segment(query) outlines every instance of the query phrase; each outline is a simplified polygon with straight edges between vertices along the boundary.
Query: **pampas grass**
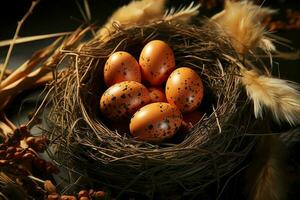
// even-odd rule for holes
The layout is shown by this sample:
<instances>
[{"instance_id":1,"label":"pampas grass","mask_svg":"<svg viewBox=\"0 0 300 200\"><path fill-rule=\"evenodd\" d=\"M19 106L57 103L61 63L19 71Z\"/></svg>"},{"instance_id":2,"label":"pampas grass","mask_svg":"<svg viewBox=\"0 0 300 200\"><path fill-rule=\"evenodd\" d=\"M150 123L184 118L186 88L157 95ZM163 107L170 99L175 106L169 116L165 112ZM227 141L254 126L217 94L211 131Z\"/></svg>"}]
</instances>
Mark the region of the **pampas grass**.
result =
<instances>
[{"instance_id":1,"label":"pampas grass","mask_svg":"<svg viewBox=\"0 0 300 200\"><path fill-rule=\"evenodd\" d=\"M262 117L264 108L268 108L268 111L272 113L275 119L278 123L285 121L292 125L296 125L300 124L300 95L299 86L294 83L289 81L276 78L269 77L262 75L261 76L253 70L249 71L243 69L242 74L243 75L242 82L245 86L248 96L252 99L254 106L254 113L256 117Z\"/></svg>"},{"instance_id":2,"label":"pampas grass","mask_svg":"<svg viewBox=\"0 0 300 200\"><path fill-rule=\"evenodd\" d=\"M119 25L129 27L133 25L145 24L150 22L156 19L163 17L164 13L165 5L165 0L142 0L140 1L133 1L129 3L129 4L122 7L121 7L114 12L107 22L97 33L97 37L103 40L109 36L115 29L113 24L118 23Z\"/></svg>"},{"instance_id":3,"label":"pampas grass","mask_svg":"<svg viewBox=\"0 0 300 200\"><path fill-rule=\"evenodd\" d=\"M252 2L247 1L237 2L233 2L229 0L226 1L224 10L211 18L214 21L220 25L221 30L223 30L230 38L233 46L237 52L243 55L252 49L261 46L265 47L264 43L265 43L265 35L266 31L264 30L264 26L260 23L263 18L267 15L275 12L274 10L267 8L262 8L253 4ZM272 46L269 43L268 47ZM260 43L263 42L263 44Z\"/></svg>"},{"instance_id":4,"label":"pampas grass","mask_svg":"<svg viewBox=\"0 0 300 200\"><path fill-rule=\"evenodd\" d=\"M170 10L167 10L163 18L163 19L167 21L174 20L178 21L179 22L189 22L192 17L197 15L199 12L200 4L195 4L195 6L193 1L188 7L183 7L180 9L176 10L175 8L171 8Z\"/></svg>"}]
</instances>

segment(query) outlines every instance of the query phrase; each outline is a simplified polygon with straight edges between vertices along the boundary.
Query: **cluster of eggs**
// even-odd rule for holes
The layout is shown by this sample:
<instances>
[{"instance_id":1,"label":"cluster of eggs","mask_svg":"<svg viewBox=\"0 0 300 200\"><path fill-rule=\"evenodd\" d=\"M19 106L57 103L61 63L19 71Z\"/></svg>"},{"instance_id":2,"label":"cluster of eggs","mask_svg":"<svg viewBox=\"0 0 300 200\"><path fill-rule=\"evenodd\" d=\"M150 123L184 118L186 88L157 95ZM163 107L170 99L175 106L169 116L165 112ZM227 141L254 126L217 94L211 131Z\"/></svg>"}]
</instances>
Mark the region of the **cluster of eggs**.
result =
<instances>
[{"instance_id":1,"label":"cluster of eggs","mask_svg":"<svg viewBox=\"0 0 300 200\"><path fill-rule=\"evenodd\" d=\"M190 68L184 67L176 68L174 55L173 51L168 44L160 40L153 40L146 44L142 50L139 59L139 63L130 53L123 51L119 51L112 54L108 59L104 67L104 79L105 83L108 88L101 97L100 102L100 110L106 117L114 121L121 121L126 118L131 118L129 126L130 132L134 139L151 142L160 142L165 139L173 136L184 123L183 115L195 115L196 109L202 101L203 95L203 86L202 81L198 74Z\"/></svg>"}]
</instances>

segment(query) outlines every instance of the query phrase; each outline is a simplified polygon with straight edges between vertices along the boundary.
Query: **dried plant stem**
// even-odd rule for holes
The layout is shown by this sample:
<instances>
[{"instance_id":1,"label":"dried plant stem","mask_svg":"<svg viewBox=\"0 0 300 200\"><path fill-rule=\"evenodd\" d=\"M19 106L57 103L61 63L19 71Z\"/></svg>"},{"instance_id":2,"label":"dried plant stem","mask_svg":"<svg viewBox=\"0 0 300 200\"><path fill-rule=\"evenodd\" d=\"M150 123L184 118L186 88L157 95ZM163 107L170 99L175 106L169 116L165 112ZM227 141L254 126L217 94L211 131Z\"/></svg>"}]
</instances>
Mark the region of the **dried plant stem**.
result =
<instances>
[{"instance_id":1,"label":"dried plant stem","mask_svg":"<svg viewBox=\"0 0 300 200\"><path fill-rule=\"evenodd\" d=\"M45 181L34 176L30 175L27 177L29 178L40 183L44 184L45 182Z\"/></svg>"},{"instance_id":2,"label":"dried plant stem","mask_svg":"<svg viewBox=\"0 0 300 200\"><path fill-rule=\"evenodd\" d=\"M40 68L38 69L24 77L16 81L8 86L1 89L0 93L0 97L1 99L15 94L18 92L31 88L33 84L47 74L53 70L50 68Z\"/></svg>"},{"instance_id":3,"label":"dried plant stem","mask_svg":"<svg viewBox=\"0 0 300 200\"><path fill-rule=\"evenodd\" d=\"M16 39L15 40L14 44L19 44L24 43L31 42L39 40L54 38L64 36L69 35L73 32L61 32L59 33L54 33L50 34L38 35L23 37L19 37ZM9 39L9 40L0 41L0 47L2 47L10 45L13 39Z\"/></svg>"},{"instance_id":4,"label":"dried plant stem","mask_svg":"<svg viewBox=\"0 0 300 200\"><path fill-rule=\"evenodd\" d=\"M19 34L19 32L23 24L32 12L35 7L39 2L39 0L35 0L37 1L33 1L29 9L24 16L18 23L13 39L10 44L8 52L4 63L3 68L1 71L0 76L0 83L1 83L3 76L9 62L9 60L11 56L12 51L16 40Z\"/></svg>"},{"instance_id":5,"label":"dried plant stem","mask_svg":"<svg viewBox=\"0 0 300 200\"><path fill-rule=\"evenodd\" d=\"M15 130L17 128L7 117L4 113L0 113L0 120L7 124L12 130Z\"/></svg>"},{"instance_id":6,"label":"dried plant stem","mask_svg":"<svg viewBox=\"0 0 300 200\"><path fill-rule=\"evenodd\" d=\"M42 66L35 70L36 71L31 72L34 67L36 67L39 62L49 56L49 54L53 52L61 38L58 39L51 44L47 47L35 53L30 60L27 61L4 81L2 82L0 90L0 98L4 100L0 104L0 111L4 109L8 105L15 95L25 90L44 84L48 81L52 80L53 77L51 73L58 63L61 62L63 56L65 56L61 49L69 50L75 47L80 39L91 29L88 27L84 29L80 28L73 32L70 36L65 39L61 45L45 62Z\"/></svg>"},{"instance_id":7,"label":"dried plant stem","mask_svg":"<svg viewBox=\"0 0 300 200\"><path fill-rule=\"evenodd\" d=\"M45 48L42 49L33 54L33 56L19 67L9 76L1 82L0 87L0 89L8 86L23 77L30 73L34 67L36 67L41 61L49 56L54 50L62 38L60 38L56 40L50 45Z\"/></svg>"},{"instance_id":8,"label":"dried plant stem","mask_svg":"<svg viewBox=\"0 0 300 200\"><path fill-rule=\"evenodd\" d=\"M5 139L9 135L13 133L16 128L16 126L6 117L5 113L1 112L0 113L0 137Z\"/></svg>"},{"instance_id":9,"label":"dried plant stem","mask_svg":"<svg viewBox=\"0 0 300 200\"><path fill-rule=\"evenodd\" d=\"M12 72L10 69L5 69L5 71L3 77L4 79L8 77ZM2 68L3 64L0 64L0 71Z\"/></svg>"}]
</instances>

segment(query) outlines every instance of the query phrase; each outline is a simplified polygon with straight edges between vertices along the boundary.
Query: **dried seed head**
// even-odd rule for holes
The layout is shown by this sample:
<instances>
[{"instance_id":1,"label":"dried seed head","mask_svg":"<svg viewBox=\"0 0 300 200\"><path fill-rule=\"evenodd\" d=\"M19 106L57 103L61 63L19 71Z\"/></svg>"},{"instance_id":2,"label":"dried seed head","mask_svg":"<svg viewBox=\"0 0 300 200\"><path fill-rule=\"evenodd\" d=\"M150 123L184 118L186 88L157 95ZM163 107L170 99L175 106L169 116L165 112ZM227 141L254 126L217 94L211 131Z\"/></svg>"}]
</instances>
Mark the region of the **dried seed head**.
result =
<instances>
[{"instance_id":1,"label":"dried seed head","mask_svg":"<svg viewBox=\"0 0 300 200\"><path fill-rule=\"evenodd\" d=\"M23 154L23 152L15 152L14 154L14 158L17 159L18 159L22 158Z\"/></svg>"},{"instance_id":2,"label":"dried seed head","mask_svg":"<svg viewBox=\"0 0 300 200\"><path fill-rule=\"evenodd\" d=\"M11 146L7 148L6 152L9 153L15 153L16 152L16 148L12 146Z\"/></svg>"},{"instance_id":3,"label":"dried seed head","mask_svg":"<svg viewBox=\"0 0 300 200\"><path fill-rule=\"evenodd\" d=\"M36 156L30 152L27 153L25 153L22 157L23 159L27 160L31 160Z\"/></svg>"},{"instance_id":4,"label":"dried seed head","mask_svg":"<svg viewBox=\"0 0 300 200\"><path fill-rule=\"evenodd\" d=\"M93 196L95 192L93 189L90 189L89 192L89 196Z\"/></svg>"},{"instance_id":5,"label":"dried seed head","mask_svg":"<svg viewBox=\"0 0 300 200\"><path fill-rule=\"evenodd\" d=\"M0 166L2 166L7 165L9 161L7 160L0 160Z\"/></svg>"},{"instance_id":6,"label":"dried seed head","mask_svg":"<svg viewBox=\"0 0 300 200\"><path fill-rule=\"evenodd\" d=\"M76 200L78 199L74 196L66 195L62 195L60 199L61 200Z\"/></svg>"},{"instance_id":7,"label":"dried seed head","mask_svg":"<svg viewBox=\"0 0 300 200\"><path fill-rule=\"evenodd\" d=\"M79 198L84 197L89 197L89 192L86 190L81 190L78 194L78 196Z\"/></svg>"},{"instance_id":8,"label":"dried seed head","mask_svg":"<svg viewBox=\"0 0 300 200\"><path fill-rule=\"evenodd\" d=\"M52 195L48 195L47 200L60 200L60 198L59 194L50 194Z\"/></svg>"},{"instance_id":9,"label":"dried seed head","mask_svg":"<svg viewBox=\"0 0 300 200\"><path fill-rule=\"evenodd\" d=\"M28 137L27 139L26 137L26 142L28 145L29 146L33 146L35 143L35 137Z\"/></svg>"},{"instance_id":10,"label":"dried seed head","mask_svg":"<svg viewBox=\"0 0 300 200\"><path fill-rule=\"evenodd\" d=\"M104 200L105 199L106 193L103 191L97 191L94 193L94 197L99 198L97 199Z\"/></svg>"},{"instance_id":11,"label":"dried seed head","mask_svg":"<svg viewBox=\"0 0 300 200\"><path fill-rule=\"evenodd\" d=\"M50 180L46 180L44 183L44 188L47 192L49 194L53 194L57 193L56 187L54 185Z\"/></svg>"}]
</instances>

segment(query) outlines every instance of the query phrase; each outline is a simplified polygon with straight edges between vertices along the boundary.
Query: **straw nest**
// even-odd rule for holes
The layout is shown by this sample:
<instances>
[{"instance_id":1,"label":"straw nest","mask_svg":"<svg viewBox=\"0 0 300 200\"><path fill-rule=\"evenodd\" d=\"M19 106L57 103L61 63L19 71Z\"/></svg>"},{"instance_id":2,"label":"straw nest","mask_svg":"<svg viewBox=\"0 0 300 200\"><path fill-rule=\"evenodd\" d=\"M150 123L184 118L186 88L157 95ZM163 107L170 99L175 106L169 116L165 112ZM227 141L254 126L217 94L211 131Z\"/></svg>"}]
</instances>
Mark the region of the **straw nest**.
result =
<instances>
[{"instance_id":1,"label":"straw nest","mask_svg":"<svg viewBox=\"0 0 300 200\"><path fill-rule=\"evenodd\" d=\"M251 137L245 137L247 133L262 129L261 121L253 119L253 112L242 86L238 68L232 58L238 59L237 54L232 47L227 37L219 33L217 26L208 21L202 24L192 25L180 25L169 22L158 22L117 31L105 42L94 39L85 43L77 50L65 52L67 68L58 74L56 79L50 86L51 93L48 104L50 111L47 118L53 150L52 158L68 170L92 184L108 186L115 189L120 193L125 192L142 193L151 197L160 192L167 194L176 190L185 194L196 193L208 185L233 172L245 159L256 141ZM110 54L119 50L126 50L138 58L139 53L145 44L154 39L159 39L168 42L174 51L177 66L188 66L197 71L204 81L205 89L205 96L201 108L206 111L206 115L191 129L187 133L179 132L174 139L158 145L137 141L124 131L116 131L99 111L99 99L105 88L103 82L103 66ZM75 180L68 183L75 184Z\"/></svg>"}]
</instances>

